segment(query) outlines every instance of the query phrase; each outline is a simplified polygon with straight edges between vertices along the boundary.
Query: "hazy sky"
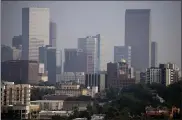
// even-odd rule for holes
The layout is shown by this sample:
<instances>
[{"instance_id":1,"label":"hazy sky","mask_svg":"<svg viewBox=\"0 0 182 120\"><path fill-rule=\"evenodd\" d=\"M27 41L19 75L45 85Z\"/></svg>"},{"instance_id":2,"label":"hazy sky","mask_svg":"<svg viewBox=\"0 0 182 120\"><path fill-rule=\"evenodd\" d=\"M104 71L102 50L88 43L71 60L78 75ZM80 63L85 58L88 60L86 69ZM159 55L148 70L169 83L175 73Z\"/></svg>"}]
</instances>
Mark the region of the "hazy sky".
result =
<instances>
[{"instance_id":1,"label":"hazy sky","mask_svg":"<svg viewBox=\"0 0 182 120\"><path fill-rule=\"evenodd\" d=\"M124 45L125 15L125 9L151 9L151 40L158 43L158 62L172 62L176 63L180 68L181 64L181 1L154 1L146 2L116 1L90 1L86 2L82 1L53 1L33 2L35 1L27 2L29 1L7 2L3 1L1 4L2 10L2 19L1 23L2 31L1 35L2 39L2 44L11 45L11 41L14 36L21 34L21 28L22 18L21 11L23 7L46 7L50 8L51 20L57 23L57 48L59 49L77 47L77 38L84 37L90 35L95 35L99 33L102 37L102 45L104 52L101 57L104 57L104 61L100 61L104 64L110 61L113 61L113 53L115 45Z\"/></svg>"}]
</instances>

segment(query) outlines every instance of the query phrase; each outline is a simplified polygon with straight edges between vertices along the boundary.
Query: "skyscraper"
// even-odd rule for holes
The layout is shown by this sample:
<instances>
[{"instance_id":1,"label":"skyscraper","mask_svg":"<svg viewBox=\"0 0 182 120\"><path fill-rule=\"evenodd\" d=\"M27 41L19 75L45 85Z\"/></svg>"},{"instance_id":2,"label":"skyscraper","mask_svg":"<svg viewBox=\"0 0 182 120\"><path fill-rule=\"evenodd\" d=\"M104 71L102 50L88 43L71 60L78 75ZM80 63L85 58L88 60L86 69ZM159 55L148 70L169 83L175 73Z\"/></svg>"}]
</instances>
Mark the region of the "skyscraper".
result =
<instances>
[{"instance_id":1,"label":"skyscraper","mask_svg":"<svg viewBox=\"0 0 182 120\"><path fill-rule=\"evenodd\" d=\"M48 77L48 82L52 84L56 84L56 48L52 47L47 47L46 54L47 52L47 63Z\"/></svg>"},{"instance_id":2,"label":"skyscraper","mask_svg":"<svg viewBox=\"0 0 182 120\"><path fill-rule=\"evenodd\" d=\"M85 72L86 70L86 55L83 51L82 49L66 49L64 50L65 54L65 58L64 67L64 72Z\"/></svg>"},{"instance_id":3,"label":"skyscraper","mask_svg":"<svg viewBox=\"0 0 182 120\"><path fill-rule=\"evenodd\" d=\"M125 13L125 45L127 46L131 46L132 50L131 60L131 66L134 67L135 70L143 71L151 65L151 60L150 56L151 52L150 31L150 10L148 9L127 9Z\"/></svg>"},{"instance_id":4,"label":"skyscraper","mask_svg":"<svg viewBox=\"0 0 182 120\"><path fill-rule=\"evenodd\" d=\"M25 60L34 60L39 61L39 47L47 45L49 45L49 33L50 29L49 28L50 20L49 9L47 8L23 8L22 11L22 39L23 43L22 48L23 46L22 53L22 58Z\"/></svg>"},{"instance_id":5,"label":"skyscraper","mask_svg":"<svg viewBox=\"0 0 182 120\"><path fill-rule=\"evenodd\" d=\"M87 57L86 58L86 71L84 72L91 73L98 73L100 69L100 34L99 34L95 36L88 36L85 38L79 38L78 41L78 49L82 49L83 51L84 52L85 52Z\"/></svg>"},{"instance_id":6,"label":"skyscraper","mask_svg":"<svg viewBox=\"0 0 182 120\"><path fill-rule=\"evenodd\" d=\"M129 67L131 67L131 46L114 46L114 62L121 62L122 59L126 60L128 64Z\"/></svg>"},{"instance_id":7,"label":"skyscraper","mask_svg":"<svg viewBox=\"0 0 182 120\"><path fill-rule=\"evenodd\" d=\"M50 22L50 44L52 47L56 47L56 43L57 33L57 28L56 23L52 22Z\"/></svg>"},{"instance_id":8,"label":"skyscraper","mask_svg":"<svg viewBox=\"0 0 182 120\"><path fill-rule=\"evenodd\" d=\"M19 49L20 46L22 46L22 35L18 35L20 36L14 36L12 40L12 47L14 47L18 49Z\"/></svg>"},{"instance_id":9,"label":"skyscraper","mask_svg":"<svg viewBox=\"0 0 182 120\"><path fill-rule=\"evenodd\" d=\"M151 67L155 67L158 66L157 63L157 43L156 42L152 42L151 45Z\"/></svg>"}]
</instances>

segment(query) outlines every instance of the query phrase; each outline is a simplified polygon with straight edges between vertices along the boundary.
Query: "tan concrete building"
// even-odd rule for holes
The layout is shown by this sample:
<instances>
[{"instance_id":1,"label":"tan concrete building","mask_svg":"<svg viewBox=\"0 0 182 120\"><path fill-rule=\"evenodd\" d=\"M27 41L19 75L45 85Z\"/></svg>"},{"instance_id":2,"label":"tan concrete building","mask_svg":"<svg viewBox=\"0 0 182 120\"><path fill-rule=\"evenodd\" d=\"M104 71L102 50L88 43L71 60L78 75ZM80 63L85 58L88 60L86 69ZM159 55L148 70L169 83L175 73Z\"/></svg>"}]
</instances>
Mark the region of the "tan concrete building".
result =
<instances>
[{"instance_id":1,"label":"tan concrete building","mask_svg":"<svg viewBox=\"0 0 182 120\"><path fill-rule=\"evenodd\" d=\"M15 116L8 116L11 118L24 119L32 118L36 119L38 118L39 106L40 105L30 105L30 90L31 86L28 84L15 84L12 82L3 82L1 85L1 113L5 116L3 117L7 117L7 113L11 111L12 111Z\"/></svg>"},{"instance_id":2,"label":"tan concrete building","mask_svg":"<svg viewBox=\"0 0 182 120\"><path fill-rule=\"evenodd\" d=\"M1 106L17 105L30 105L30 90L31 86L28 84L14 84L11 82L6 82L2 84L2 88L1 95L3 96L1 96L3 100Z\"/></svg>"},{"instance_id":3,"label":"tan concrete building","mask_svg":"<svg viewBox=\"0 0 182 120\"><path fill-rule=\"evenodd\" d=\"M58 95L63 95L76 96L80 96L82 93L82 89L81 91L80 85L76 84L71 84L73 83L69 84L61 84L58 89L55 90L55 94Z\"/></svg>"}]
</instances>

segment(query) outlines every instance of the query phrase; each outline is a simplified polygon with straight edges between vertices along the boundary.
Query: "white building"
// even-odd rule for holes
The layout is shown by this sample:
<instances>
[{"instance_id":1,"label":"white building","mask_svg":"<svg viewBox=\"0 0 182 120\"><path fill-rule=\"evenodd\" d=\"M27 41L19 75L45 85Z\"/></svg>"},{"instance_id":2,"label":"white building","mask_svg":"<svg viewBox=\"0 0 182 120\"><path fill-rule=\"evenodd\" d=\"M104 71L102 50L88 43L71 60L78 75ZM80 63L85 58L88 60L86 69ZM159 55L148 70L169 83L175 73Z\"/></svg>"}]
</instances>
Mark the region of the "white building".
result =
<instances>
[{"instance_id":1,"label":"white building","mask_svg":"<svg viewBox=\"0 0 182 120\"><path fill-rule=\"evenodd\" d=\"M49 9L47 8L23 8L22 11L22 42L23 40L22 48L23 46L22 52L22 56L23 60L34 60L39 61L39 47L47 45L49 45L49 34L50 30L49 28L50 22L50 18Z\"/></svg>"},{"instance_id":2,"label":"white building","mask_svg":"<svg viewBox=\"0 0 182 120\"><path fill-rule=\"evenodd\" d=\"M61 79L60 77L61 81L58 82L66 81L64 82L73 81L78 82L80 84L85 84L85 73L83 72L65 72L61 73ZM57 79L59 79L59 77L57 74Z\"/></svg>"},{"instance_id":3,"label":"white building","mask_svg":"<svg viewBox=\"0 0 182 120\"><path fill-rule=\"evenodd\" d=\"M177 72L173 69L166 69L166 86L170 85L171 84L172 84L177 81L178 77L177 74L179 73L175 73Z\"/></svg>"},{"instance_id":4,"label":"white building","mask_svg":"<svg viewBox=\"0 0 182 120\"><path fill-rule=\"evenodd\" d=\"M159 68L151 67L153 68L148 68L146 71L146 82L147 84L156 83L160 83L161 81L161 69Z\"/></svg>"}]
</instances>

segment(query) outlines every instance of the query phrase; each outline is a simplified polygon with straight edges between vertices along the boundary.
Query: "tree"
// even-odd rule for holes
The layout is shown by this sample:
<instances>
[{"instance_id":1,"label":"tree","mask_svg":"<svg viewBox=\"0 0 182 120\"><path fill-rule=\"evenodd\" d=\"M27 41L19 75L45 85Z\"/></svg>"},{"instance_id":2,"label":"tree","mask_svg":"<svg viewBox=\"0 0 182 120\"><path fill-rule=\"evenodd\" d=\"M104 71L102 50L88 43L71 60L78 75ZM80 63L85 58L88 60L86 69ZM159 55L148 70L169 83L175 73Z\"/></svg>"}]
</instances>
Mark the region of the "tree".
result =
<instances>
[{"instance_id":1,"label":"tree","mask_svg":"<svg viewBox=\"0 0 182 120\"><path fill-rule=\"evenodd\" d=\"M54 115L53 117L52 115L52 120L67 120L69 118L66 116Z\"/></svg>"}]
</instances>

